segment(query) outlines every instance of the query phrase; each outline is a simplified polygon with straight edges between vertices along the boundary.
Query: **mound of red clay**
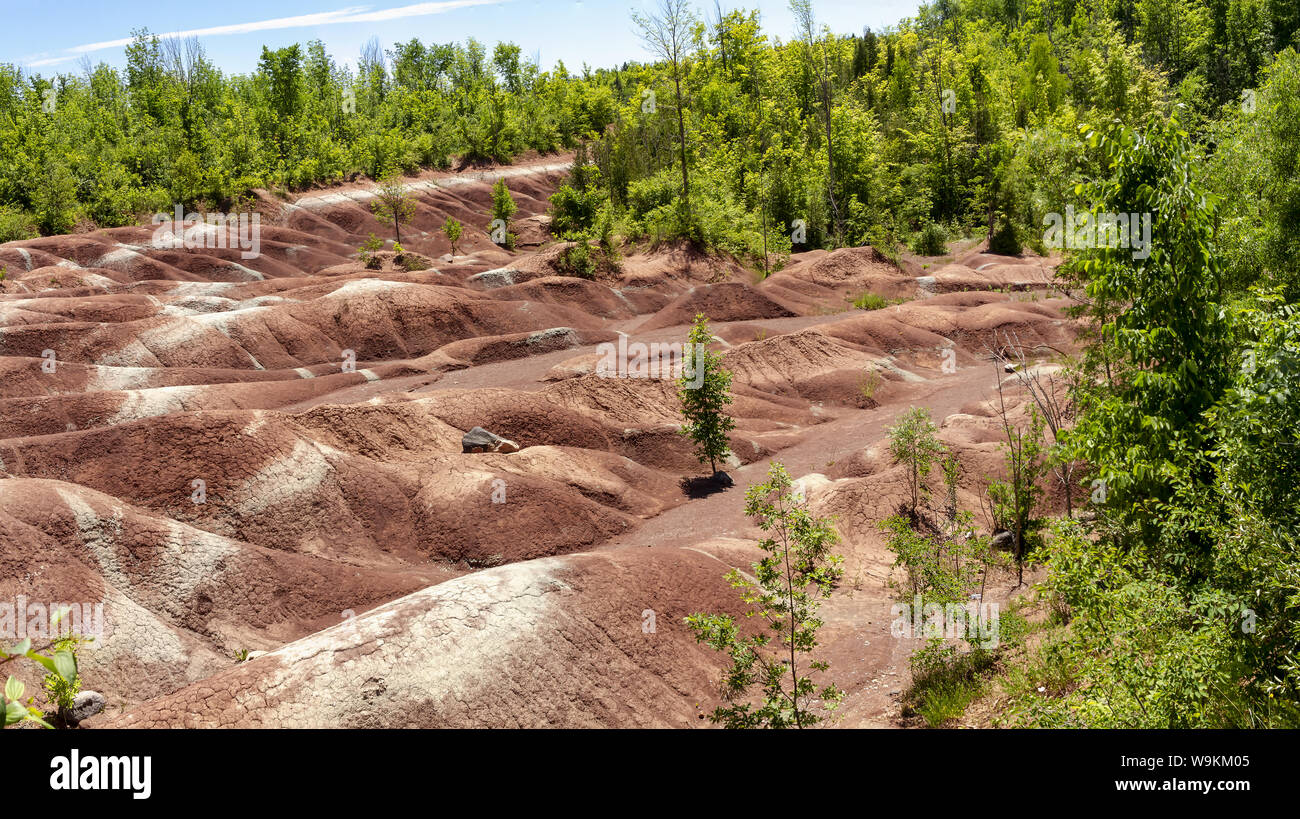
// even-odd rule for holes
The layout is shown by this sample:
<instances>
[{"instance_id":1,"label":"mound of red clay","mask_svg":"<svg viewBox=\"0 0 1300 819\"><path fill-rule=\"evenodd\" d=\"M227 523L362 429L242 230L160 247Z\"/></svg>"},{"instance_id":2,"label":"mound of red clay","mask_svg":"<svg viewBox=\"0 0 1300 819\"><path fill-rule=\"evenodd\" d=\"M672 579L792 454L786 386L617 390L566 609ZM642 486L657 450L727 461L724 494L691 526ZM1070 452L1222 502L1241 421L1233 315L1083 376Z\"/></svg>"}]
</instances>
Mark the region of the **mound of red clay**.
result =
<instances>
[{"instance_id":1,"label":"mound of red clay","mask_svg":"<svg viewBox=\"0 0 1300 819\"><path fill-rule=\"evenodd\" d=\"M780 304L749 285L737 282L720 283L695 286L636 327L639 333L666 327L691 324L697 315L702 314L717 322L787 317L798 315L794 311Z\"/></svg>"},{"instance_id":2,"label":"mound of red clay","mask_svg":"<svg viewBox=\"0 0 1300 819\"><path fill-rule=\"evenodd\" d=\"M901 271L870 246L829 251L817 250L793 255L785 268L770 275L759 286L763 292L787 305L796 306L801 313L810 314L847 309L855 297L868 292L890 299L911 297L915 291L915 273L909 272L912 265Z\"/></svg>"},{"instance_id":3,"label":"mound of red clay","mask_svg":"<svg viewBox=\"0 0 1300 819\"><path fill-rule=\"evenodd\" d=\"M737 558L752 560L752 552L735 543L702 544L698 549L637 550L568 556L503 567L452 580L402 598L121 715L91 723L100 727L357 727L418 728L451 727L690 727L719 703L713 684L723 665L722 655L697 644L683 620L700 609L740 615L737 597L723 576Z\"/></svg>"},{"instance_id":4,"label":"mound of red clay","mask_svg":"<svg viewBox=\"0 0 1300 819\"><path fill-rule=\"evenodd\" d=\"M428 565L398 572L348 566L313 556L287 553L216 535L150 512L74 483L49 480L0 479L0 535L6 546L0 553L0 599L13 600L19 595L42 607L41 616L58 603L78 604L76 625L84 632L98 632L93 643L81 650L81 675L116 703L157 696L230 666L237 650L270 648L339 621L342 611L362 611L393 597L454 576L454 572ZM38 616L42 627L48 628L48 617ZM31 555L40 555L39 566L30 562Z\"/></svg>"},{"instance_id":5,"label":"mound of red clay","mask_svg":"<svg viewBox=\"0 0 1300 819\"><path fill-rule=\"evenodd\" d=\"M850 724L879 724L888 707L881 680L908 655L887 633L889 560L877 524L901 499L902 473L882 455L886 424L911 405L932 406L965 469L960 502L976 509L982 480L1000 466L997 422L980 390L997 383L988 348L1018 343L1037 364L1073 347L1074 325L1062 317L1063 300L1040 300L1046 260L967 254L935 274L911 259L896 267L867 247L799 254L765 282L733 258L677 244L627 252L619 269L590 280L561 276L563 243L544 246L547 198L562 177L562 160L411 179L417 214L401 231L404 248L434 262L424 271L394 267L388 244L379 270L365 268L355 252L368 235L389 236L370 211L371 186L362 182L285 199L259 194L263 253L245 260L237 248L170 248L143 225L0 245L10 275L0 290L0 585L0 597L105 602L106 633L96 654L82 654L86 683L135 709L98 718L142 725L695 725L711 704L721 657L696 645L680 621L695 610L738 612L738 598L722 575L753 560L743 488L760 480L774 455L803 475L815 510L837 514L856 591L827 609L826 647L846 675ZM711 316L717 349L732 372L731 490L700 490L701 464L683 434L676 374L596 371L612 342L681 343L697 311ZM505 178L519 205L516 252L494 245L483 227L495 179ZM519 443L518 453L464 454L460 437L478 425ZM864 292L907 302L868 313L850 303ZM451 215L467 227L454 258L440 228ZM273 651L244 665L233 659L244 648Z\"/></svg>"}]
</instances>

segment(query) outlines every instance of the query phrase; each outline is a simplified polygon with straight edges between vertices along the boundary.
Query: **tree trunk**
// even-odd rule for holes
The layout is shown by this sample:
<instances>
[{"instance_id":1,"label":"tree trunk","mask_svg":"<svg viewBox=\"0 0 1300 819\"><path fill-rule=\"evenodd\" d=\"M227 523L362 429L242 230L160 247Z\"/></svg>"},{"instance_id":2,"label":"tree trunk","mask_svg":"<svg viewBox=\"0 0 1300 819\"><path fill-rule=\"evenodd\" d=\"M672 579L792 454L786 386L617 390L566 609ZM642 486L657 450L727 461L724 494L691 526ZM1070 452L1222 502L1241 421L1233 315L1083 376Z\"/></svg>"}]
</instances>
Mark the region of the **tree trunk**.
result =
<instances>
[{"instance_id":1,"label":"tree trunk","mask_svg":"<svg viewBox=\"0 0 1300 819\"><path fill-rule=\"evenodd\" d=\"M680 79L680 73L676 62L674 62L674 79L679 129L680 156L683 182L683 202L687 215L690 216L689 187L689 176L687 162L686 141Z\"/></svg>"},{"instance_id":2,"label":"tree trunk","mask_svg":"<svg viewBox=\"0 0 1300 819\"><path fill-rule=\"evenodd\" d=\"M822 91L824 114L824 124L827 143L828 165L828 193L836 235L836 245L841 243L843 231L842 220L835 194L835 174L833 156L833 144L831 115L831 93L829 79L826 75L825 53L823 49Z\"/></svg>"}]
</instances>

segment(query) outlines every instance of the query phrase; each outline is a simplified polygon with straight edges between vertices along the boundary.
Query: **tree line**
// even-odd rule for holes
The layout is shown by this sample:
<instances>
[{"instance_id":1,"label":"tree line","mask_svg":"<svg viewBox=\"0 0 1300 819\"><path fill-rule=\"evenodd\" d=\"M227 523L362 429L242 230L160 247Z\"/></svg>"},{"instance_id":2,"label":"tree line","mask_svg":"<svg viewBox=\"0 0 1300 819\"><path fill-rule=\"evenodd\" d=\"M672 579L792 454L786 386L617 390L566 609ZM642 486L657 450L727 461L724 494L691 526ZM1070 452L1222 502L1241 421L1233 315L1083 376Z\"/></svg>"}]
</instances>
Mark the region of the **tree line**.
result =
<instances>
[{"instance_id":1,"label":"tree line","mask_svg":"<svg viewBox=\"0 0 1300 819\"><path fill-rule=\"evenodd\" d=\"M210 62L198 40L167 39L140 30L126 49L125 70L83 62L80 72L46 77L0 64L0 242L91 226L108 227L135 223L144 214L171 210L176 203L195 209L245 207L254 188L286 191L351 179L448 167L451 162L507 162L523 153L560 151L606 128L616 99L598 71L574 78L562 63L547 71L522 56L520 46L501 42L491 50L478 41L428 45L414 38L385 51L372 39L354 69L337 63L320 41L263 51L254 72L229 75Z\"/></svg>"}]
</instances>

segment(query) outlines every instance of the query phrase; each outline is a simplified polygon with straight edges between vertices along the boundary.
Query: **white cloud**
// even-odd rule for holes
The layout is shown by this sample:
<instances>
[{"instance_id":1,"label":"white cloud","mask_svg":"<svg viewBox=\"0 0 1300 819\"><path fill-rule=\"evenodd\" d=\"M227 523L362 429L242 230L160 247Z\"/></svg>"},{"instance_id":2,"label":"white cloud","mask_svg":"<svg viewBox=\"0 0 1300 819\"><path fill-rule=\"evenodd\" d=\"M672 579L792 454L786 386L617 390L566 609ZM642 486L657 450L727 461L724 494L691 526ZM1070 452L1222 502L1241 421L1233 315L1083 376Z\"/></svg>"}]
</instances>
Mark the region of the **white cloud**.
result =
<instances>
[{"instance_id":1,"label":"white cloud","mask_svg":"<svg viewBox=\"0 0 1300 819\"><path fill-rule=\"evenodd\" d=\"M355 6L333 11L286 17L173 32L167 35L183 38L234 35L271 30L338 24L386 22L406 18L438 14L462 8L500 4L510 0L443 0L439 2L426 2L373 11L370 6ZM82 54L113 48L121 48L131 43L134 38L129 37L80 45L68 48L65 55L25 61L31 67L53 65L71 60Z\"/></svg>"}]
</instances>

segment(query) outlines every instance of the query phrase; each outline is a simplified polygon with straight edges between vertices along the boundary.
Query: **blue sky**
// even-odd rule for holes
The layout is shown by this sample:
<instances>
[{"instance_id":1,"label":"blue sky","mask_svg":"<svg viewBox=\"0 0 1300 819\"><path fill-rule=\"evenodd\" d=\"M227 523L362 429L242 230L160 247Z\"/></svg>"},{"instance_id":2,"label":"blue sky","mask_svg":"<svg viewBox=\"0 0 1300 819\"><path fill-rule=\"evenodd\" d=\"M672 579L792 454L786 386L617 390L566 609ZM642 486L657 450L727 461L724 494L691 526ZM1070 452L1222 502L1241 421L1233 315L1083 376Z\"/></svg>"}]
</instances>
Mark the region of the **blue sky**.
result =
<instances>
[{"instance_id":1,"label":"blue sky","mask_svg":"<svg viewBox=\"0 0 1300 819\"><path fill-rule=\"evenodd\" d=\"M394 0L227 0L211 3L141 0L0 0L0 16L9 35L0 41L0 63L12 63L36 73L78 72L81 56L120 67L124 64L123 45L135 28L146 27L159 36L178 33L199 36L211 60L225 72L240 73L254 69L263 44L275 48L320 38L337 61L354 65L362 46L372 35L386 48L415 36L426 42L462 41L471 36L491 46L499 41L516 42L529 57L536 55L548 70L559 59L574 73L585 63L597 68L648 57L632 29L629 10L645 7L654 0L448 0L437 2ZM819 22L840 33L860 32L864 26L881 29L915 13L920 0L813 0ZM794 27L785 0L734 0L722 6L760 9L768 35L789 39ZM697 12L713 8L713 0L696 0Z\"/></svg>"}]
</instances>

